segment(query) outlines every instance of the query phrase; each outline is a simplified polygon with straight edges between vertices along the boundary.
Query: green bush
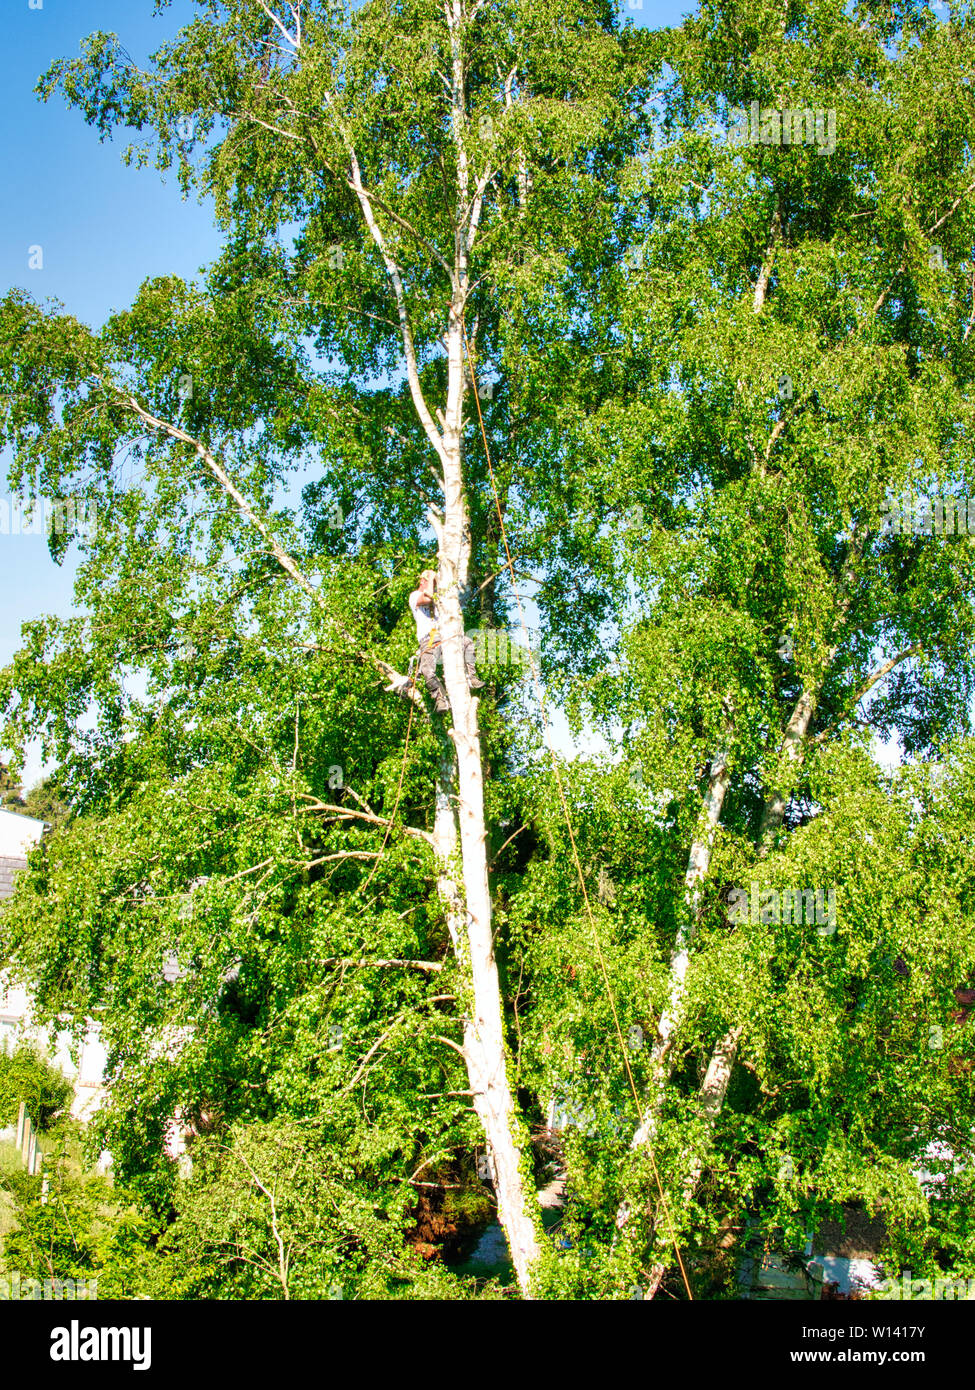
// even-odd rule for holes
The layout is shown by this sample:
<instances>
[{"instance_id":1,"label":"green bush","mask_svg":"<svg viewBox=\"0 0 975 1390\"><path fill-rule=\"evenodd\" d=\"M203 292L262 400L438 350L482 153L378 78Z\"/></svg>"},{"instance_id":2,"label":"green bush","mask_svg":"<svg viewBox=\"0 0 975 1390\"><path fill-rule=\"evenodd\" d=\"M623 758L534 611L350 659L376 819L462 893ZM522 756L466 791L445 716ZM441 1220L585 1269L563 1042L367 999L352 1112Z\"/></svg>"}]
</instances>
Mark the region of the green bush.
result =
<instances>
[{"instance_id":1,"label":"green bush","mask_svg":"<svg viewBox=\"0 0 975 1390\"><path fill-rule=\"evenodd\" d=\"M5 1127L16 1122L20 1103L24 1102L32 1122L41 1132L49 1130L70 1106L72 1091L72 1084L31 1045L23 1044L10 1055L0 1052L0 1127Z\"/></svg>"}]
</instances>

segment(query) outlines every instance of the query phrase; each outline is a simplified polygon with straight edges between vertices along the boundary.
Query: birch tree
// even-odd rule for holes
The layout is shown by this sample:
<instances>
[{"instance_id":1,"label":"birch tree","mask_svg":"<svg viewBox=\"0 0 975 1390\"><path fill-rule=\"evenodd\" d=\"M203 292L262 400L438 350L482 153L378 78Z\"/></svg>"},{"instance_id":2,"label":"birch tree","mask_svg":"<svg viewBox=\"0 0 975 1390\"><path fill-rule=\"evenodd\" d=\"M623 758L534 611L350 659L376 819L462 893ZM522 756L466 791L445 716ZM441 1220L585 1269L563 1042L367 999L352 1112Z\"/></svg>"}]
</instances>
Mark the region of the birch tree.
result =
<instances>
[{"instance_id":1,"label":"birch tree","mask_svg":"<svg viewBox=\"0 0 975 1390\"><path fill-rule=\"evenodd\" d=\"M625 424L615 429L614 476L604 487L630 487L646 525L623 535L637 587L622 675L609 674L598 702L629 733L625 752L677 791L687 855L667 969L656 988L656 1028L643 1123L632 1140L636 1151L652 1147L687 1037L688 987L695 968L695 939L718 845L730 838L751 845L752 873L817 811L805 781L810 753L855 734L899 735L906 753L931 757L945 739L968 731L973 680L970 549L932 524L933 499L970 495L973 197L970 13L962 6L943 24L922 8L892 6L839 14L828 6L709 5L675 32L654 39L674 75L661 90L657 142L634 177L637 254L625 268L624 321L640 351L619 370ZM705 1134L713 1129L738 1057L750 1047L748 1019L718 1008L699 1099ZM650 1295L660 1286L669 1242L653 1184L647 1201L658 1242L642 1277ZM675 1174L671 1202L684 1211L701 1171L700 1139ZM627 1202L616 1217L624 1231L635 1216Z\"/></svg>"},{"instance_id":2,"label":"birch tree","mask_svg":"<svg viewBox=\"0 0 975 1390\"><path fill-rule=\"evenodd\" d=\"M18 450L13 482L42 495L68 483L67 446L83 454L93 495L125 511L112 461L126 445L151 464L153 504L181 508L189 480L237 516L274 563L322 615L329 638L385 676L390 692L407 688L403 674L360 639L324 597L328 588L296 552L300 537L270 506L293 461L319 451L319 471L307 493L320 538L329 512L355 509L363 537L402 534L437 547L439 618L451 721L441 737L433 831L440 894L463 981L463 1054L472 1102L484 1129L501 1219L523 1293L539 1251L540 1224L511 1080L492 924L479 712L465 679L462 643L467 612L499 616L500 526L514 484L512 461L503 462L497 503L474 432L473 392L489 401L506 353L517 365L533 298L550 278L571 279L571 256L592 260L604 223L588 231L602 184L619 168L628 131L623 95L640 77L610 11L593 4L491 6L459 0L402 7L375 3L352 9L306 3L226 5L203 0L198 18L157 54L150 72L136 70L114 35L94 34L78 60L57 62L39 88L46 98L60 90L101 131L150 128L154 137L127 150L131 162L177 169L181 183L213 197L227 245L203 292L167 280L148 285L130 312L116 317L101 338L39 315L21 296L8 301L16 385L6 431ZM512 403L484 409L490 439L503 438ZM46 396L25 403L27 379L43 358ZM222 520L210 532L211 546L230 535Z\"/></svg>"}]
</instances>

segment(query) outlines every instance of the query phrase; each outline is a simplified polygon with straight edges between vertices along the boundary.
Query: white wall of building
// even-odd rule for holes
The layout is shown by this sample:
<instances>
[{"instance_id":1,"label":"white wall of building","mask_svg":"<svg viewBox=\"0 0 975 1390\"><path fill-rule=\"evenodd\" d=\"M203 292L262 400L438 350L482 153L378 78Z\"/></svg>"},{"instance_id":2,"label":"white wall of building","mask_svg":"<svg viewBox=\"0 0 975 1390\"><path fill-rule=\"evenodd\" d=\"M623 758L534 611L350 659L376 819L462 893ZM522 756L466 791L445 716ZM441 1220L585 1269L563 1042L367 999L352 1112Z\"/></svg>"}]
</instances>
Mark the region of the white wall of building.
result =
<instances>
[{"instance_id":1,"label":"white wall of building","mask_svg":"<svg viewBox=\"0 0 975 1390\"><path fill-rule=\"evenodd\" d=\"M0 857L24 858L30 849L40 841L45 823L41 820L16 814L8 811L0 810Z\"/></svg>"},{"instance_id":2,"label":"white wall of building","mask_svg":"<svg viewBox=\"0 0 975 1390\"><path fill-rule=\"evenodd\" d=\"M5 973L0 971L0 1049L12 1051L19 1041L33 1041L74 1085L75 1093L71 1111L78 1119L87 1119L99 1105L103 1094L103 1075L106 1062L106 1051L99 1037L97 1025L90 1020L76 1066L72 1060L69 1048L70 1035L64 1032L53 1034L37 1027L33 1020L30 996L22 986L11 984ZM0 860L23 861L31 848L40 842L44 828L44 821L0 810Z\"/></svg>"}]
</instances>

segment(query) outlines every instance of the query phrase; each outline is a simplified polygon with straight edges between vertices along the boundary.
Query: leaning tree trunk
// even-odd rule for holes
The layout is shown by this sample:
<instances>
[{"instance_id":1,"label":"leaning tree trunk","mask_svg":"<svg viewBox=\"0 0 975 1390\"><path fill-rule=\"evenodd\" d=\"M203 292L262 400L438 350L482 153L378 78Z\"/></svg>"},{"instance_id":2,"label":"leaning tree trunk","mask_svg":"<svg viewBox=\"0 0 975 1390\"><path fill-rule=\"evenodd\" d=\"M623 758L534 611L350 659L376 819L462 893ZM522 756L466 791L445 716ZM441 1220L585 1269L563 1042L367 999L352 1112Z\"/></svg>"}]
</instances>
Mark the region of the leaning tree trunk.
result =
<instances>
[{"instance_id":1,"label":"leaning tree trunk","mask_svg":"<svg viewBox=\"0 0 975 1390\"><path fill-rule=\"evenodd\" d=\"M652 1090L647 1122L644 1127L650 1134L654 1116L662 1101L668 1070L668 1060L683 1012L690 949L699 916L702 885L709 872L714 839L720 819L729 779L728 754L722 751L715 757L710 770L707 791L702 805L697 832L689 854L680 925L671 961L668 1001L658 1025L658 1037L652 1057ZM638 1131L633 1140L634 1148L639 1143L642 1131Z\"/></svg>"},{"instance_id":2,"label":"leaning tree trunk","mask_svg":"<svg viewBox=\"0 0 975 1390\"><path fill-rule=\"evenodd\" d=\"M735 1063L742 1031L741 1025L736 1025L720 1039L712 1054L699 1095L698 1110L705 1125L705 1132L691 1154L688 1168L681 1186L681 1207L686 1207L694 1195L703 1170L706 1156L716 1123L722 1108ZM661 1255L652 1266L644 1292L644 1300L652 1299L658 1290L667 1266L662 1254L670 1234L665 1214L659 1207L654 1225L658 1235L657 1245Z\"/></svg>"},{"instance_id":3,"label":"leaning tree trunk","mask_svg":"<svg viewBox=\"0 0 975 1390\"><path fill-rule=\"evenodd\" d=\"M682 1206L686 1206L693 1196L703 1170L706 1152L723 1105L737 1056L743 1028L737 1024L719 1040L713 1051L699 1098L701 1115L705 1123L705 1129L690 1156L689 1166L681 1190ZM815 692L803 689L785 728L779 755L791 767L797 762L815 709ZM758 859L766 858L774 833L784 818L786 794L780 783L775 790L769 792L764 803L758 838ZM658 1258L652 1267L644 1298L653 1298L659 1288L666 1266L662 1258ZM658 1232L657 1249L663 1250L662 1211L658 1210L654 1225Z\"/></svg>"},{"instance_id":4,"label":"leaning tree trunk","mask_svg":"<svg viewBox=\"0 0 975 1390\"><path fill-rule=\"evenodd\" d=\"M650 1146L654 1137L670 1071L673 1042L683 1015L690 947L698 916L701 887L709 872L713 844L728 785L729 771L727 753L719 753L713 762L695 838L690 851L685 880L683 915L671 961L668 1000L658 1026L658 1037L652 1057L651 1086L646 1117L631 1141L632 1150ZM737 1054L740 1029L733 1029L716 1045L702 1090L704 1113L711 1129L721 1107ZM777 204L772 217L768 244L753 295L752 310L755 315L762 314L782 232L781 210ZM649 1287L644 1296L652 1298L660 1284L664 1266L658 1262L654 1265ZM616 1225L622 1229L630 1215L629 1204L623 1203L617 1212ZM685 1188L684 1196L689 1198L697 1181L695 1176L689 1193ZM699 1172L692 1155L691 1173Z\"/></svg>"},{"instance_id":5,"label":"leaning tree trunk","mask_svg":"<svg viewBox=\"0 0 975 1390\"><path fill-rule=\"evenodd\" d=\"M667 1003L658 1025L658 1034L651 1058L651 1081L645 1115L631 1142L631 1151L652 1146L669 1074L673 1044L683 1013L690 952L700 905L701 886L709 871L713 844L727 789L730 772L727 753L721 752L715 757L710 770L707 790L702 805L696 834L690 850L685 880L681 919L670 965ZM616 1226L622 1230L631 1216L631 1207L624 1202L617 1211Z\"/></svg>"},{"instance_id":6,"label":"leaning tree trunk","mask_svg":"<svg viewBox=\"0 0 975 1390\"><path fill-rule=\"evenodd\" d=\"M815 692L803 689L784 731L780 752L780 762L784 760L791 771L798 760L815 710L816 700ZM781 778L777 777L776 785L765 798L757 840L758 856L763 859L771 846L772 838L783 822L790 788L783 785Z\"/></svg>"},{"instance_id":7,"label":"leaning tree trunk","mask_svg":"<svg viewBox=\"0 0 975 1390\"><path fill-rule=\"evenodd\" d=\"M538 1241L523 1179L521 1153L514 1134L514 1100L508 1083L503 1034L503 1011L496 963L488 929L486 937L471 908L465 909L466 867L463 892L455 874L459 855L464 864L455 805L470 801L470 796L458 797L456 790L460 783L455 741L443 734L437 781L433 841L440 868L436 889L445 908L448 931L464 978L471 981L472 1005L464 1019L463 1053L475 1109L484 1130L492 1162L500 1223L505 1232L521 1291L530 1298L530 1268L538 1253Z\"/></svg>"}]
</instances>

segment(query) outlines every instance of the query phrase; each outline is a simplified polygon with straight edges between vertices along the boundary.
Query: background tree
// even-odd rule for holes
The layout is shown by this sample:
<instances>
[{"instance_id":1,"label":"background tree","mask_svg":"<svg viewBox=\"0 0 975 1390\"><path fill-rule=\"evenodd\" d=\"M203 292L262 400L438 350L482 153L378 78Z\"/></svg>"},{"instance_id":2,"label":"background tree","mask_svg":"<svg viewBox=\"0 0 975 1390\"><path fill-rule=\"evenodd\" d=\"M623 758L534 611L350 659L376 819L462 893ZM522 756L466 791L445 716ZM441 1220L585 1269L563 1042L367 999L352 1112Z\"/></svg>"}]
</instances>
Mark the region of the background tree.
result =
<instances>
[{"instance_id":1,"label":"background tree","mask_svg":"<svg viewBox=\"0 0 975 1390\"><path fill-rule=\"evenodd\" d=\"M615 589L623 660L576 687L576 707L596 718L630 762L654 768L655 785L686 858L673 866L668 907L655 923L657 963L640 992L640 1007L656 1024L643 1123L633 1145L675 1155L667 1205L659 1205L655 1181L637 1157L638 1210L649 1206L659 1245L639 1278L651 1294L659 1285L671 1244L667 1206L680 1226L706 1164L722 1162L709 1148L739 1057L752 1069L768 1002L732 991L700 931L716 894L731 882L771 883L775 849L802 865L787 837L814 821L828 827L831 798L814 778L815 753L846 744L851 732L899 733L908 754L931 756L970 727L972 668L972 553L964 538L897 534L883 524L892 504L971 493L972 250L973 198L970 12L959 6L942 25L922 6L706 5L679 30L653 36L653 53L668 63L654 151L632 165L628 210L634 250L620 269L618 352L611 358L618 394L585 423L593 490L632 498L634 523L621 537L630 584ZM727 132L758 101L760 112L819 111L822 140L787 145L775 120L763 115L758 144L731 144ZM641 1251L646 1230L624 1202L617 1219ZM784 956L774 979L756 975L775 999L791 973ZM834 866L820 866L823 885L845 881ZM835 112L836 149L825 148L830 111ZM660 1127L669 1109L678 1130Z\"/></svg>"},{"instance_id":2,"label":"background tree","mask_svg":"<svg viewBox=\"0 0 975 1390\"><path fill-rule=\"evenodd\" d=\"M32 1044L21 1044L11 1052L0 1051L0 1125L6 1127L16 1123L21 1102L25 1105L32 1124L42 1131L47 1131L70 1105L72 1087L57 1068L51 1065Z\"/></svg>"}]
</instances>

